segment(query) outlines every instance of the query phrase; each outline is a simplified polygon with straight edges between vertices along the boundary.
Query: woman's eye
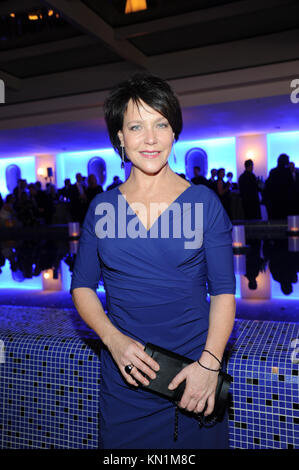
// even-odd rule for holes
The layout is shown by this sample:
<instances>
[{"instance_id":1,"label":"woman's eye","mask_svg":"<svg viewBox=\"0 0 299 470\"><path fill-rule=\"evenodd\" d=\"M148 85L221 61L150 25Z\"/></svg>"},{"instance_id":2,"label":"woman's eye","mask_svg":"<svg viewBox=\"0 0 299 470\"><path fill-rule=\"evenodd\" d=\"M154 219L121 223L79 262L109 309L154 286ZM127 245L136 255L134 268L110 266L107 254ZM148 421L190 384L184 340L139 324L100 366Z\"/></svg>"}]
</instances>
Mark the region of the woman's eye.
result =
<instances>
[{"instance_id":1,"label":"woman's eye","mask_svg":"<svg viewBox=\"0 0 299 470\"><path fill-rule=\"evenodd\" d=\"M139 130L141 126L139 125L134 125L130 127L130 130L135 131L135 130Z\"/></svg>"},{"instance_id":2,"label":"woman's eye","mask_svg":"<svg viewBox=\"0 0 299 470\"><path fill-rule=\"evenodd\" d=\"M160 123L159 122L158 127L164 128L168 127L168 123Z\"/></svg>"}]
</instances>

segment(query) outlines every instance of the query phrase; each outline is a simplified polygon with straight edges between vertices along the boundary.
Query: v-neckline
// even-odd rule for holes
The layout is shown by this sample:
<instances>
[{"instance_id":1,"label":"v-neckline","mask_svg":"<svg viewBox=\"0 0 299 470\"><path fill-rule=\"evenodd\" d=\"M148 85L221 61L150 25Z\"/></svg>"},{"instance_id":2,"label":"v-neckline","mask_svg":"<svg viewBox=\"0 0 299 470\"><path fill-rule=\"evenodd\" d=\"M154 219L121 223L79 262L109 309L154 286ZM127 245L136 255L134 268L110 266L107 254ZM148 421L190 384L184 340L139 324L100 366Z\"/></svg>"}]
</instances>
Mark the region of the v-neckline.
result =
<instances>
[{"instance_id":1,"label":"v-neckline","mask_svg":"<svg viewBox=\"0 0 299 470\"><path fill-rule=\"evenodd\" d=\"M180 199L180 197L188 191L194 184L190 181L190 185L181 192L169 205L164 211L159 214L152 224L149 229L146 228L136 212L133 210L131 206L127 200L125 196L119 188L118 185L116 188L120 194L125 200L127 205L135 215L137 218L139 222L146 232L147 234L158 221L163 214L167 211L168 211L171 206Z\"/></svg>"}]
</instances>

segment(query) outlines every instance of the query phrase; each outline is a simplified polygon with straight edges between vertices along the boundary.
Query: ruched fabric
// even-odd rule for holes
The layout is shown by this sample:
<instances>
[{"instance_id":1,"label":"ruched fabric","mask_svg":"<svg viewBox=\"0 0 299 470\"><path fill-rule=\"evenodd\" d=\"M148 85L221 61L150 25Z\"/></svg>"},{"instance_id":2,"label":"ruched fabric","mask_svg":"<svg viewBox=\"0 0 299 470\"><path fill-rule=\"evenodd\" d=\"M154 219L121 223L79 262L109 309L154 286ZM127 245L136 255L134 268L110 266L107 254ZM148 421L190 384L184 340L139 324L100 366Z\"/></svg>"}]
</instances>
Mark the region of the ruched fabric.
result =
<instances>
[{"instance_id":1,"label":"ruched fabric","mask_svg":"<svg viewBox=\"0 0 299 470\"><path fill-rule=\"evenodd\" d=\"M206 186L192 184L158 217L148 232L141 223L136 214L130 207L119 188L99 194L92 200L84 222L72 278L71 290L80 287L88 287L96 291L101 274L106 292L108 316L110 320L120 331L143 344L150 342L197 360L204 348L209 324L209 295L234 294L235 290L231 231L232 225L217 195ZM211 427L200 426L195 414L179 409L178 416L178 437L175 441L173 436L175 405L164 398L128 384L123 377L109 351L104 346L102 350L100 419L101 447L110 449L115 448L175 449L226 448L228 444L228 427L227 418ZM133 238L132 224L140 230L139 235ZM103 236L109 225L115 236ZM164 231L166 219L169 223L169 231ZM197 234L197 243L185 244L193 240Z\"/></svg>"}]
</instances>

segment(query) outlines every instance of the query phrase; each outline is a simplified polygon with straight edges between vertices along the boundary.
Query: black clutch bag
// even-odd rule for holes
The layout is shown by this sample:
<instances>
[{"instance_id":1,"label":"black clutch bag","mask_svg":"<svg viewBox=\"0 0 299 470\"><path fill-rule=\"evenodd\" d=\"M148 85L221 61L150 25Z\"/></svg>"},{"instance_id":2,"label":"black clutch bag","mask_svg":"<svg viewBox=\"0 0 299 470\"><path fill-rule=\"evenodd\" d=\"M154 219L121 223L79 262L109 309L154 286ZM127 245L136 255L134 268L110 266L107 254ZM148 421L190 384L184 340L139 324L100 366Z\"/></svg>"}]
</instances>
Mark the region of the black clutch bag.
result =
<instances>
[{"instance_id":1,"label":"black clutch bag","mask_svg":"<svg viewBox=\"0 0 299 470\"><path fill-rule=\"evenodd\" d=\"M185 367L196 361L183 356L158 346L151 343L146 343L144 351L158 363L160 367L159 371L155 371L156 375L156 379L152 379L141 371L142 375L148 379L150 385L139 385L144 389L148 390L177 403L181 400L186 384L186 379L175 389L169 391L168 386L174 377ZM222 371L220 371L218 375L218 381L215 396L215 404L213 412L209 417L219 421L223 419L224 412L228 403L229 393L229 389L232 378L230 375ZM206 408L202 411L204 412Z\"/></svg>"}]
</instances>

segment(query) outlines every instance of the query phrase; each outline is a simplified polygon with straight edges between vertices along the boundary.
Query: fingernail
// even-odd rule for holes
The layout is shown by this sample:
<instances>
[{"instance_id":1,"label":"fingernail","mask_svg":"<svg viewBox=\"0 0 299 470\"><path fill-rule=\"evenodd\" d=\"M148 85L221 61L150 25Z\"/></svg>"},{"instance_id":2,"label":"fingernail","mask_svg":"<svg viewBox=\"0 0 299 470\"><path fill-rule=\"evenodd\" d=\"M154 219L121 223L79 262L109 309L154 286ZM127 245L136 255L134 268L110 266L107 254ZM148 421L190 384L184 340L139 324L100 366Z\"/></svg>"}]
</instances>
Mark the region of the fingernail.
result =
<instances>
[{"instance_id":1,"label":"fingernail","mask_svg":"<svg viewBox=\"0 0 299 470\"><path fill-rule=\"evenodd\" d=\"M168 389L173 389L173 384L170 384L168 387Z\"/></svg>"}]
</instances>

